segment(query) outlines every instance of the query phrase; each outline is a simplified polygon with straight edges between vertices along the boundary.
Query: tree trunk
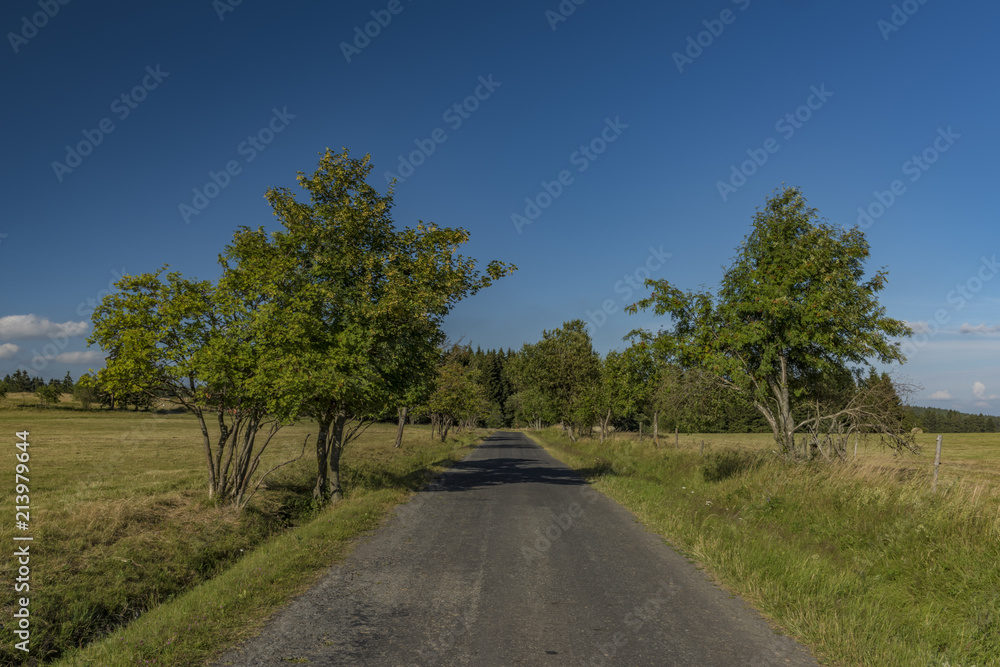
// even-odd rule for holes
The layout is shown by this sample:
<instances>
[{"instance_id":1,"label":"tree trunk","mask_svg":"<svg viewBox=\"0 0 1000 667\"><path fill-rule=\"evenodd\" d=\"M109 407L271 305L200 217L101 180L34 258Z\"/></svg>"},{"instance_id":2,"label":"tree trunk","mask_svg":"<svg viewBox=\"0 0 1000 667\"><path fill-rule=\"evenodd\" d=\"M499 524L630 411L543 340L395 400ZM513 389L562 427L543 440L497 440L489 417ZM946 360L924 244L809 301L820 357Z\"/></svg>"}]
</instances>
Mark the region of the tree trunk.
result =
<instances>
[{"instance_id":1,"label":"tree trunk","mask_svg":"<svg viewBox=\"0 0 1000 667\"><path fill-rule=\"evenodd\" d=\"M223 469L223 459L229 441L231 436L231 432L220 413L217 417L219 431L219 435L217 440L215 456L216 496L220 499L224 499L227 493L226 482L226 476Z\"/></svg>"},{"instance_id":2,"label":"tree trunk","mask_svg":"<svg viewBox=\"0 0 1000 667\"><path fill-rule=\"evenodd\" d=\"M653 421L653 437L654 447L659 447L658 440L658 410L654 410Z\"/></svg>"},{"instance_id":3,"label":"tree trunk","mask_svg":"<svg viewBox=\"0 0 1000 667\"><path fill-rule=\"evenodd\" d=\"M407 407L402 407L398 409L399 416L398 421L397 432L395 442L395 448L400 448L402 440L407 412Z\"/></svg>"},{"instance_id":4,"label":"tree trunk","mask_svg":"<svg viewBox=\"0 0 1000 667\"><path fill-rule=\"evenodd\" d=\"M210 499L214 498L217 490L216 473L211 447L211 438L207 428L205 421L203 412L199 409L192 409L198 420L203 437L204 448L208 473L208 496Z\"/></svg>"},{"instance_id":5,"label":"tree trunk","mask_svg":"<svg viewBox=\"0 0 1000 667\"><path fill-rule=\"evenodd\" d=\"M328 476L329 467L328 462L330 454L329 447L329 440L331 420L327 415L322 415L319 420L316 445L317 463L317 478L313 493L313 499L319 502L325 502L328 498L329 481Z\"/></svg>"},{"instance_id":6,"label":"tree trunk","mask_svg":"<svg viewBox=\"0 0 1000 667\"><path fill-rule=\"evenodd\" d=\"M776 420L771 422L776 440L781 448L783 454L795 456L794 429L795 427L791 410L788 385L787 366L787 359L779 356L780 366L780 376L778 380L771 380L769 384L776 401L778 412Z\"/></svg>"},{"instance_id":7,"label":"tree trunk","mask_svg":"<svg viewBox=\"0 0 1000 667\"><path fill-rule=\"evenodd\" d=\"M327 459L327 484L329 500L334 503L339 502L343 497L340 479L340 460L344 443L343 438L344 430L347 420L345 415L340 414L334 419L330 435L329 448L329 455Z\"/></svg>"},{"instance_id":8,"label":"tree trunk","mask_svg":"<svg viewBox=\"0 0 1000 667\"><path fill-rule=\"evenodd\" d=\"M440 423L439 428L439 433L441 442L445 442L448 432L452 425L453 419L449 416L443 416Z\"/></svg>"}]
</instances>

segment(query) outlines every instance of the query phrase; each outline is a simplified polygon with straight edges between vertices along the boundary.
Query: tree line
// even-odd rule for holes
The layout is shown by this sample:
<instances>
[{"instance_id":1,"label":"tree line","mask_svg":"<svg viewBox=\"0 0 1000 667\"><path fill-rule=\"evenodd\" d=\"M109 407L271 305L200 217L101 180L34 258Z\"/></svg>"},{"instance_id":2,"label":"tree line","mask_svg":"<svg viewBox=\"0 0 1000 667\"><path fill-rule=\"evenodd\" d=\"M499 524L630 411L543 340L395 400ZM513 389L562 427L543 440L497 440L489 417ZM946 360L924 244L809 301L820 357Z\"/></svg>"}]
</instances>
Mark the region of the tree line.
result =
<instances>
[{"instance_id":1,"label":"tree line","mask_svg":"<svg viewBox=\"0 0 1000 667\"><path fill-rule=\"evenodd\" d=\"M218 258L222 274L215 282L192 279L167 270L122 278L94 312L90 342L107 352L106 366L85 383L116 406L162 397L195 415L201 433L210 497L244 506L270 471L260 470L263 452L282 425L307 419L314 425L315 501L341 499L340 459L345 446L376 420L397 419L399 438L408 419L427 419L442 440L456 426L514 427L559 424L571 438L597 436L604 440L616 429L645 430L655 443L663 430L748 432L770 430L780 453L787 458L845 459L849 442L873 436L895 451L914 450L913 415L904 404L909 388L876 371L872 362L904 362L900 340L913 333L904 322L887 317L876 296L888 279L883 269L864 279L868 245L860 228L846 230L823 222L795 187L776 191L759 210L717 292L681 290L666 280L645 281L652 294L626 309L631 314L647 308L669 320L659 331L634 330L626 337L628 348L602 356L595 351L584 321L571 320L518 350L474 351L467 345L446 345L442 322L455 304L516 269L494 260L481 271L459 252L469 233L421 222L414 228L397 229L391 220L392 185L383 196L366 182L372 164L327 150L314 174L297 176L310 201L299 201L287 187L265 193L282 228L276 232L240 227Z\"/></svg>"},{"instance_id":2,"label":"tree line","mask_svg":"<svg viewBox=\"0 0 1000 667\"><path fill-rule=\"evenodd\" d=\"M551 410L534 413L522 411L523 401L530 386L518 369L524 364L513 349L485 350L458 345L448 351L440 350L441 357L450 367L432 386L438 392L433 402L398 408L398 413L410 423L419 422L476 427L494 429L556 424ZM720 400L705 388L687 387L685 400L698 416L683 415L677 407L662 401L671 395L667 387L662 386L652 394L658 401L636 406L633 410L617 414L608 424L613 430L651 433L655 416L659 428L669 432L694 429L706 433L759 433L771 430L764 417L746 400ZM75 382L68 370L62 381L32 376L20 369L0 380L0 397L10 393L35 393L50 386L64 394L69 393L87 409L94 407L112 410L150 410L152 403L150 396L139 393L117 397L100 390L86 373ZM951 409L903 405L905 426L933 433L992 433L1000 431L1000 416L967 413ZM613 352L611 365L604 359L602 371L606 374L614 367L614 358L621 352ZM594 415L588 428L588 434L600 421ZM614 380L604 379L605 384L613 384ZM449 404L449 391L454 402Z\"/></svg>"},{"instance_id":3,"label":"tree line","mask_svg":"<svg viewBox=\"0 0 1000 667\"><path fill-rule=\"evenodd\" d=\"M756 213L751 228L716 291L683 291L665 279L645 281L652 294L625 309L632 314L648 309L670 321L657 332L636 329L627 336L629 348L600 358L581 319L567 322L505 360L512 394L497 409L530 426L559 422L571 438L589 435L597 428L603 441L612 426L650 422L654 442L663 426L698 432L719 427L755 430L765 423L784 457L844 459L851 439L875 437L895 451L916 450L903 399L910 388L875 370L874 363L904 362L900 340L913 333L905 322L887 317L876 296L888 282L884 269L865 279L864 265L870 249L860 228L844 229L824 222L795 187L776 191Z\"/></svg>"},{"instance_id":4,"label":"tree line","mask_svg":"<svg viewBox=\"0 0 1000 667\"><path fill-rule=\"evenodd\" d=\"M451 426L498 428L538 428L562 424L576 435L599 437L602 429L607 433L626 431L660 437L663 432L740 433L762 433L772 431L766 419L746 398L719 390L710 383L690 381L681 367L667 363L658 371L651 356L638 349L611 352L603 358L593 348L583 322L576 320L546 334L549 340L559 341L579 336L578 356L574 356L573 346L556 344L554 355L560 364L546 366L539 356L538 343L527 344L519 351L474 348L458 344L440 352L438 376L429 388L434 398L399 409L399 415L409 423L431 423L443 436ZM893 386L889 394L901 431L919 428L926 432L997 432L1000 428L1000 417L941 409L905 405L889 375L871 372L859 382L851 378L850 391L856 393L872 385ZM578 382L573 382L574 371L563 366L568 362L583 368ZM558 385L572 398L560 398ZM573 408L560 410L560 403Z\"/></svg>"}]
</instances>

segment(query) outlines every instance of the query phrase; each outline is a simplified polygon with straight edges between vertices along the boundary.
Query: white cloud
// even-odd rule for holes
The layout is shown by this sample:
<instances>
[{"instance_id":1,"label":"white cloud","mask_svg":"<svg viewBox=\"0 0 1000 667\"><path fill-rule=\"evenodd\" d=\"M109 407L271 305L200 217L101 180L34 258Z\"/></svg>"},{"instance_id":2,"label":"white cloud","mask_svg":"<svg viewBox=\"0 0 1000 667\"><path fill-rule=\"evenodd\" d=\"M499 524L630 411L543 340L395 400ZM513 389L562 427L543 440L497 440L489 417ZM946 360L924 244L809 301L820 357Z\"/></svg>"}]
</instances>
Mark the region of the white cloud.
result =
<instances>
[{"instance_id":1,"label":"white cloud","mask_svg":"<svg viewBox=\"0 0 1000 667\"><path fill-rule=\"evenodd\" d=\"M930 395L928 399L937 400L951 400L953 397L948 391L944 390L939 390Z\"/></svg>"},{"instance_id":2,"label":"white cloud","mask_svg":"<svg viewBox=\"0 0 1000 667\"><path fill-rule=\"evenodd\" d=\"M0 344L0 359L12 359L16 355L20 348L16 345L11 343L7 343L3 344Z\"/></svg>"},{"instance_id":3,"label":"white cloud","mask_svg":"<svg viewBox=\"0 0 1000 667\"><path fill-rule=\"evenodd\" d=\"M76 351L74 352L67 352L56 355L51 355L34 357L33 361L51 361L68 364L87 364L101 362L105 359L104 353L99 351Z\"/></svg>"},{"instance_id":4,"label":"white cloud","mask_svg":"<svg viewBox=\"0 0 1000 667\"><path fill-rule=\"evenodd\" d=\"M982 400L991 400L997 398L997 396L992 394L987 395L986 386L981 382L975 381L972 388L972 393L975 398Z\"/></svg>"},{"instance_id":5,"label":"white cloud","mask_svg":"<svg viewBox=\"0 0 1000 667\"><path fill-rule=\"evenodd\" d=\"M963 334L975 333L976 334L989 334L1000 333L1000 325L988 326L983 323L974 326L964 322L959 328L959 332Z\"/></svg>"},{"instance_id":6,"label":"white cloud","mask_svg":"<svg viewBox=\"0 0 1000 667\"><path fill-rule=\"evenodd\" d=\"M27 338L42 338L50 335L79 336L83 335L89 330L89 324L85 321L75 322L69 321L62 323L55 323L46 318L41 318L33 314L27 315L11 315L0 318L0 339Z\"/></svg>"}]
</instances>

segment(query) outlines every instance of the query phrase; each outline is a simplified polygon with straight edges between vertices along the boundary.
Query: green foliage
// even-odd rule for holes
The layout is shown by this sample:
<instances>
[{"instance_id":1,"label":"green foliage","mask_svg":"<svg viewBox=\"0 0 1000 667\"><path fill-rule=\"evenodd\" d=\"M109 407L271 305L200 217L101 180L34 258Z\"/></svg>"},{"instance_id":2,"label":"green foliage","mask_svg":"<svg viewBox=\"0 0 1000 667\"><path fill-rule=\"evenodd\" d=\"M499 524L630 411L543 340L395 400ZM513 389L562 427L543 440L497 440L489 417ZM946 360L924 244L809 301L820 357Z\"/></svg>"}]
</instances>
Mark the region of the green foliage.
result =
<instances>
[{"instance_id":1,"label":"green foliage","mask_svg":"<svg viewBox=\"0 0 1000 667\"><path fill-rule=\"evenodd\" d=\"M95 386L91 375L85 373L79 377L72 389L74 399L80 402L83 410L89 410L92 404L98 401L98 391Z\"/></svg>"},{"instance_id":2,"label":"green foliage","mask_svg":"<svg viewBox=\"0 0 1000 667\"><path fill-rule=\"evenodd\" d=\"M17 393L32 393L39 387L43 386L45 383L41 377L31 377L26 370L20 369L16 369L13 375L6 375L2 384L8 392Z\"/></svg>"},{"instance_id":3,"label":"green foliage","mask_svg":"<svg viewBox=\"0 0 1000 667\"><path fill-rule=\"evenodd\" d=\"M257 290L261 298L251 317L251 331L268 342L261 352L264 375L275 388L266 401L267 410L286 420L309 415L317 420L318 479L314 495L320 499L341 497L338 463L341 450L364 423L394 407L416 400L434 372L443 319L458 301L486 287L516 267L491 261L481 275L474 260L457 253L469 237L467 231L420 223L415 228L395 229L391 218L392 190L380 195L366 180L372 168L369 156L354 160L346 151L336 154L327 149L311 177L300 172L297 179L310 201L299 202L288 188L271 188L266 196L283 228L269 235L262 229L241 228L220 259L225 271L222 281L234 290Z\"/></svg>"},{"instance_id":4,"label":"green foliage","mask_svg":"<svg viewBox=\"0 0 1000 667\"><path fill-rule=\"evenodd\" d=\"M493 428L502 428L512 426L513 416L507 407L508 401L513 393L513 387L507 372L508 358L501 348L499 351L489 350L484 354L476 354L480 369L480 381L484 389L486 398L490 406L486 426Z\"/></svg>"},{"instance_id":5,"label":"green foliage","mask_svg":"<svg viewBox=\"0 0 1000 667\"><path fill-rule=\"evenodd\" d=\"M208 282L189 280L174 272L162 277L163 270L156 273L122 277L116 284L118 291L104 298L93 314L94 328L88 343L100 345L108 354L106 366L96 374L96 384L114 404L131 403L146 408L153 397L165 395L196 416L202 434L208 477L209 497L243 506L253 492L252 484L262 453L279 424L268 418L265 401L278 389L260 361L270 342L254 336L252 320L261 299L254 291L221 282L217 287ZM261 442L255 438L260 430L268 426L270 435ZM218 434L213 437L208 430L213 421Z\"/></svg>"},{"instance_id":6,"label":"green foliage","mask_svg":"<svg viewBox=\"0 0 1000 667\"><path fill-rule=\"evenodd\" d=\"M448 431L453 424L474 425L477 420L485 416L490 408L485 389L480 381L480 371L472 363L470 348L456 345L449 352L442 354L442 359L438 367L433 390L425 407L432 417L432 422L439 430L439 435L442 442L446 439Z\"/></svg>"},{"instance_id":7,"label":"green foliage","mask_svg":"<svg viewBox=\"0 0 1000 667\"><path fill-rule=\"evenodd\" d=\"M861 229L843 230L817 220L817 210L808 207L799 190L787 187L770 198L754 218L753 228L740 247L736 259L725 273L717 297L708 292L684 292L665 280L647 282L653 289L651 296L629 307L630 312L648 308L673 319L673 327L655 336L637 330L633 335L653 342L661 354L686 369L697 369L748 398L770 423L776 440L786 452L793 452L795 432L803 426L792 414L800 404L813 398L824 377L871 365L872 358L883 363L904 360L897 338L911 333L904 322L886 317L875 295L886 285L886 273L881 270L865 281L864 264L870 252Z\"/></svg>"},{"instance_id":8,"label":"green foliage","mask_svg":"<svg viewBox=\"0 0 1000 667\"><path fill-rule=\"evenodd\" d=\"M52 383L47 385L43 385L37 388L34 393L38 396L43 407L51 404L55 404L60 401L62 390L61 384L57 383Z\"/></svg>"},{"instance_id":9,"label":"green foliage","mask_svg":"<svg viewBox=\"0 0 1000 667\"><path fill-rule=\"evenodd\" d=\"M391 219L392 191L382 196L365 181L372 168L368 158L351 159L346 149L338 155L326 150L314 175L298 174L298 181L311 201L299 202L288 188L270 189L266 195L283 229L269 234L262 228L241 227L219 258L223 271L217 284L185 279L177 273L125 276L116 284L120 291L105 298L94 313L94 331L90 339L109 353L106 367L97 374L97 384L114 401L165 395L196 415L203 435L210 495L245 503L264 448L279 425L310 417L318 424L316 500L341 497L339 464L341 449L369 423L392 408L423 397L434 371L443 320L455 303L514 270L513 266L491 261L481 275L474 260L457 253L468 238L467 231L420 224L414 229L395 230ZM218 436L210 437L207 421L217 421ZM255 436L267 426L268 434L261 444Z\"/></svg>"},{"instance_id":10,"label":"green foliage","mask_svg":"<svg viewBox=\"0 0 1000 667\"><path fill-rule=\"evenodd\" d=\"M542 340L532 345L526 344L518 356L517 379L522 412L527 404L538 419L561 422L573 433L589 430L596 420L597 400L596 390L600 377L601 358L593 349L591 340L582 320L577 319L564 323L562 328L543 332Z\"/></svg>"},{"instance_id":11,"label":"green foliage","mask_svg":"<svg viewBox=\"0 0 1000 667\"><path fill-rule=\"evenodd\" d=\"M905 408L907 415L907 423L922 429L925 433L991 433L1000 431L1000 417L981 414L968 414L954 410L929 407L912 407L908 406Z\"/></svg>"}]
</instances>

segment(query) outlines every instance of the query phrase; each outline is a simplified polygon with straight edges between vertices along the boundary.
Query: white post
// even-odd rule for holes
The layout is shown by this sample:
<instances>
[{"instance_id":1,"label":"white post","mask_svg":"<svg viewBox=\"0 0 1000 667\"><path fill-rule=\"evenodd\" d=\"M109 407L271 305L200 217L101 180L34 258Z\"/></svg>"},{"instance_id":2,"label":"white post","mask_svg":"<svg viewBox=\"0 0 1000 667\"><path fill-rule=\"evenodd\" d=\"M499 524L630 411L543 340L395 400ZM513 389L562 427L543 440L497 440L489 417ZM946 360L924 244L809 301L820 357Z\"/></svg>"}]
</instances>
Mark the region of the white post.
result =
<instances>
[{"instance_id":1,"label":"white post","mask_svg":"<svg viewBox=\"0 0 1000 667\"><path fill-rule=\"evenodd\" d=\"M936 453L934 465L933 477L932 490L936 492L941 455L942 441L942 436L938 434L937 438L936 449Z\"/></svg>"}]
</instances>

